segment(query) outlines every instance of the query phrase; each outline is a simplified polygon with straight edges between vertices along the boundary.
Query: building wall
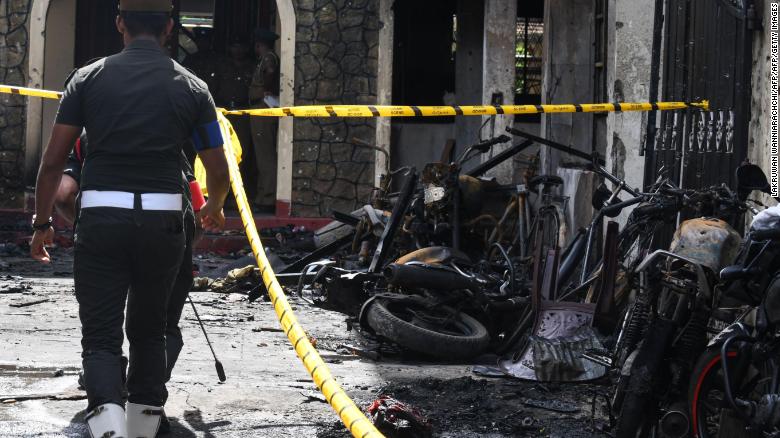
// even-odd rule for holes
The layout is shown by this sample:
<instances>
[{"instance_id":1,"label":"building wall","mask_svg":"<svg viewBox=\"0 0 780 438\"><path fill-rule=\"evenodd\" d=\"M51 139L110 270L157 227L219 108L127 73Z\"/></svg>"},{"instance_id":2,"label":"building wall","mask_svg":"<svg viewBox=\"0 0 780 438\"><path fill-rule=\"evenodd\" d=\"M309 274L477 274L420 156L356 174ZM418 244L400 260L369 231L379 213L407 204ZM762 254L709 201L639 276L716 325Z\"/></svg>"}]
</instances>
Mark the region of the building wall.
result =
<instances>
[{"instance_id":1,"label":"building wall","mask_svg":"<svg viewBox=\"0 0 780 438\"><path fill-rule=\"evenodd\" d=\"M295 76L295 105L332 104L375 104L377 99L378 36L381 25L379 18L379 0L295 0L297 22ZM351 211L365 203L373 188L375 150L354 146L351 139L356 138L374 144L376 136L375 119L294 119L293 140L293 163L292 212L293 216L329 216L332 210Z\"/></svg>"},{"instance_id":2,"label":"building wall","mask_svg":"<svg viewBox=\"0 0 780 438\"><path fill-rule=\"evenodd\" d=\"M7 94L0 94L0 207L19 207L22 203L24 150L26 98ZM27 58L29 37L29 16L33 0L7 0L0 3L0 84L9 85L25 86L27 82Z\"/></svg>"},{"instance_id":3,"label":"building wall","mask_svg":"<svg viewBox=\"0 0 780 438\"><path fill-rule=\"evenodd\" d=\"M545 25L544 45L543 86L542 104L588 103L593 99L594 67L593 36L594 25L593 0L546 0L544 21ZM542 118L541 132L543 137L590 153L593 140L593 114L545 114ZM579 161L545 148L542 154L542 172L554 175L561 163Z\"/></svg>"},{"instance_id":4,"label":"building wall","mask_svg":"<svg viewBox=\"0 0 780 438\"><path fill-rule=\"evenodd\" d=\"M649 99L651 63L654 17L654 1L642 0L612 0L609 4L609 33L608 50L610 54L607 65L608 79L608 90L611 101L618 102L643 102ZM642 153L647 125L647 112L627 112L623 113L610 113L607 117L607 135L606 168L617 177L625 180L629 186L641 189L643 185L645 158ZM623 210L619 220L625 222L632 208Z\"/></svg>"},{"instance_id":5,"label":"building wall","mask_svg":"<svg viewBox=\"0 0 780 438\"><path fill-rule=\"evenodd\" d=\"M751 118L749 130L748 157L751 162L760 166L769 178L770 168L770 68L770 0L756 0L756 7L758 15L762 18L763 30L754 31L753 42L753 62L752 77Z\"/></svg>"}]
</instances>

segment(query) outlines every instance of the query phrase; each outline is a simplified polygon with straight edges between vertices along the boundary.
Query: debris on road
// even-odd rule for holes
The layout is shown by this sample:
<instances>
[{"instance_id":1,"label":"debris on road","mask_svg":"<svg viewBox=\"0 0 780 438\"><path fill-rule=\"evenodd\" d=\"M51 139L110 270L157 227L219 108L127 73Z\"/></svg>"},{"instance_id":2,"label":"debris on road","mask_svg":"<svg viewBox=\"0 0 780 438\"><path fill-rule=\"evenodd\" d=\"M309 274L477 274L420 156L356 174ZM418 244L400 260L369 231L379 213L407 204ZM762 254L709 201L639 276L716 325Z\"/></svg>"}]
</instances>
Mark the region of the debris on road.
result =
<instances>
[{"instance_id":1,"label":"debris on road","mask_svg":"<svg viewBox=\"0 0 780 438\"><path fill-rule=\"evenodd\" d=\"M338 346L337 351L338 353L346 355L352 355L368 359L374 361L379 361L381 357L380 353L377 351L346 344L342 344Z\"/></svg>"},{"instance_id":2,"label":"debris on road","mask_svg":"<svg viewBox=\"0 0 780 438\"><path fill-rule=\"evenodd\" d=\"M522 404L526 406L541 409L562 413L575 413L581 410L573 404L555 399L523 399Z\"/></svg>"},{"instance_id":3,"label":"debris on road","mask_svg":"<svg viewBox=\"0 0 780 438\"><path fill-rule=\"evenodd\" d=\"M24 281L24 277L18 276L6 275L1 277L0 278L0 294L16 294L20 293L22 294L28 292L32 290L32 286L28 282Z\"/></svg>"},{"instance_id":4,"label":"debris on road","mask_svg":"<svg viewBox=\"0 0 780 438\"><path fill-rule=\"evenodd\" d=\"M37 300L19 303L13 303L9 304L10 307L17 308L21 308L28 307L44 303L49 302L49 299L39 299L41 300Z\"/></svg>"},{"instance_id":5,"label":"debris on road","mask_svg":"<svg viewBox=\"0 0 780 438\"><path fill-rule=\"evenodd\" d=\"M430 438L432 435L432 428L430 422L421 411L388 396L383 395L373 402L368 409L369 417L377 428L382 432L392 437L405 438Z\"/></svg>"}]
</instances>

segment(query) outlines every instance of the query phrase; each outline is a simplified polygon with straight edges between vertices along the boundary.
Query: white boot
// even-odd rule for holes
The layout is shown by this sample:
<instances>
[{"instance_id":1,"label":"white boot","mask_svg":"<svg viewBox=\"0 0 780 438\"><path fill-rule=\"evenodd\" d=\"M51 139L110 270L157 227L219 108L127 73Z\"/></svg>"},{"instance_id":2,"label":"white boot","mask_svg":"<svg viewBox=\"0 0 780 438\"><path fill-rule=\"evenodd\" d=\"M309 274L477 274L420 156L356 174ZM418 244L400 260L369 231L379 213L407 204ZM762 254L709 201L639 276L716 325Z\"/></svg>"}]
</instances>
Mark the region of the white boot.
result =
<instances>
[{"instance_id":1,"label":"white boot","mask_svg":"<svg viewBox=\"0 0 780 438\"><path fill-rule=\"evenodd\" d=\"M88 429L92 438L128 438L126 424L125 411L121 406L111 403L107 403L99 406L87 414L85 418L88 426Z\"/></svg>"},{"instance_id":2,"label":"white boot","mask_svg":"<svg viewBox=\"0 0 780 438\"><path fill-rule=\"evenodd\" d=\"M127 438L155 438L159 428L162 416L164 412L162 407L143 405L127 402Z\"/></svg>"}]
</instances>

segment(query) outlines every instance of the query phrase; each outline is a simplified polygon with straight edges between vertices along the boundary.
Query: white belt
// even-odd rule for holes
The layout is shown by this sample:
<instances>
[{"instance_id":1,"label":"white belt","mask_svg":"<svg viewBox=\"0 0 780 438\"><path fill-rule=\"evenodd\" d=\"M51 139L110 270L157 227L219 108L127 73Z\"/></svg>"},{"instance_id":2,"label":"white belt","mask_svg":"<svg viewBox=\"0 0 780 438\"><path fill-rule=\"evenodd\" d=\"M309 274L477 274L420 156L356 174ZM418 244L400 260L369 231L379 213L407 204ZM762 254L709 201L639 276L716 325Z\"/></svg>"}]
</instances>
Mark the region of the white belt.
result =
<instances>
[{"instance_id":1,"label":"white belt","mask_svg":"<svg viewBox=\"0 0 780 438\"><path fill-rule=\"evenodd\" d=\"M95 191L89 190L81 193L81 208L89 208L106 207L126 209L134 209L134 199L135 197L134 193L113 191ZM140 195L141 199L141 209L152 211L181 211L183 206L182 195L178 194L145 193Z\"/></svg>"}]
</instances>

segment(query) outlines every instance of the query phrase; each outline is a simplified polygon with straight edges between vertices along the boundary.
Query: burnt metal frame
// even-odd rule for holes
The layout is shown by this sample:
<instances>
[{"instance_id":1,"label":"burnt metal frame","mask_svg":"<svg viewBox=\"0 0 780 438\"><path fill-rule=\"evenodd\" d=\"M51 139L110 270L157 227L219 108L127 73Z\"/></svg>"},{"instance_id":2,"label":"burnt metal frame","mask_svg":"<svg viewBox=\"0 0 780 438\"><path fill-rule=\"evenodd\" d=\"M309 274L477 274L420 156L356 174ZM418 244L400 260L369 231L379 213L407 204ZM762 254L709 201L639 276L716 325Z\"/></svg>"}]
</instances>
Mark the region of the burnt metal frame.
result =
<instances>
[{"instance_id":1,"label":"burnt metal frame","mask_svg":"<svg viewBox=\"0 0 780 438\"><path fill-rule=\"evenodd\" d=\"M411 168L392 213L378 244L368 272L373 273L379 272L383 267L391 248L395 235L403 220L406 212L416 188L419 175L415 168Z\"/></svg>"}]
</instances>

